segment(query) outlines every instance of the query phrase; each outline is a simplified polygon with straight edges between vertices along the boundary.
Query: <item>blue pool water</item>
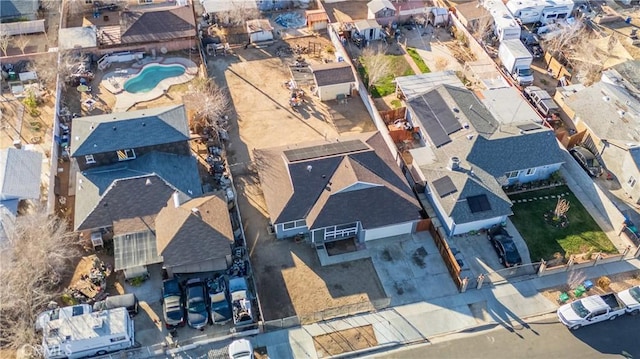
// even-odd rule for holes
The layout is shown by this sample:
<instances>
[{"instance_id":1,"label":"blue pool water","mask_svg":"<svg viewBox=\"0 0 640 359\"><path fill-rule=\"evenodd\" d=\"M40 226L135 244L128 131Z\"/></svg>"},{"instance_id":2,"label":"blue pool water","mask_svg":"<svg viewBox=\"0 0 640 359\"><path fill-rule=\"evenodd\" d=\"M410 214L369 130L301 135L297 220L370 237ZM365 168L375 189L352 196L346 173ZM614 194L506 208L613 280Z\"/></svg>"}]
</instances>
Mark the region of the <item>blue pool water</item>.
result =
<instances>
[{"instance_id":1,"label":"blue pool water","mask_svg":"<svg viewBox=\"0 0 640 359\"><path fill-rule=\"evenodd\" d=\"M126 81L124 85L125 90L130 93L145 93L150 91L156 87L161 80L171 77L179 76L185 73L185 68L179 65L167 66L153 66L153 65L144 68L137 76Z\"/></svg>"}]
</instances>

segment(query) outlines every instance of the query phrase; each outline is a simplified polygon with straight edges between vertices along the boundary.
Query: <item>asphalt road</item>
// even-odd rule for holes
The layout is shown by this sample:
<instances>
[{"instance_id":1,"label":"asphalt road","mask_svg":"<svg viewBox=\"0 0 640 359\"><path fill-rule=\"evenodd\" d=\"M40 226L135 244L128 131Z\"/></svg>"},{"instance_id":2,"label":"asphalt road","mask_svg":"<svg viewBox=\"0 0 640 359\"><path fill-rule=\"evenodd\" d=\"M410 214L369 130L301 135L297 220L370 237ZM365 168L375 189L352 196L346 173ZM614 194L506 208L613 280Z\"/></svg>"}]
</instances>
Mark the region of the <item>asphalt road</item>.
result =
<instances>
[{"instance_id":1,"label":"asphalt road","mask_svg":"<svg viewBox=\"0 0 640 359\"><path fill-rule=\"evenodd\" d=\"M631 358L640 359L640 316L633 317L625 316L611 322L604 322L585 327L575 331L571 331L552 317L530 324L528 328L519 328L508 330L500 326L492 330L484 331L471 336L458 334L456 339L442 338L430 345L421 345L382 354L369 356L369 358L389 359L393 358L412 359L435 358L489 358L493 359L508 358L578 358L582 359L599 358Z\"/></svg>"}]
</instances>

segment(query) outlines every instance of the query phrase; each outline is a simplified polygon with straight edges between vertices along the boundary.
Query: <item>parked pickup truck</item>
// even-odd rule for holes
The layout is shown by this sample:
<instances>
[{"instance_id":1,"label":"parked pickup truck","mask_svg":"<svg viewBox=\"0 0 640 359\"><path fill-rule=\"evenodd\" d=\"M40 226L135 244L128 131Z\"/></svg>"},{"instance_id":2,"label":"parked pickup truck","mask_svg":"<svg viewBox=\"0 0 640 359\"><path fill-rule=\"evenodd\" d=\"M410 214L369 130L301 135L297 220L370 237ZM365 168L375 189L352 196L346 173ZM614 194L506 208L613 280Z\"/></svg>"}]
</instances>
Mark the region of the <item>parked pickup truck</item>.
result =
<instances>
[{"instance_id":1,"label":"parked pickup truck","mask_svg":"<svg viewBox=\"0 0 640 359\"><path fill-rule=\"evenodd\" d=\"M627 313L631 313L634 309L627 307L623 301L619 299L617 295L613 293L602 295L595 295L586 297L564 305L559 308L557 312L560 321L571 330L576 330L584 326L608 320L613 320Z\"/></svg>"},{"instance_id":2,"label":"parked pickup truck","mask_svg":"<svg viewBox=\"0 0 640 359\"><path fill-rule=\"evenodd\" d=\"M618 298L622 301L627 308L627 312L632 315L640 314L640 286L635 286L631 288L623 291L622 291L617 294Z\"/></svg>"}]
</instances>

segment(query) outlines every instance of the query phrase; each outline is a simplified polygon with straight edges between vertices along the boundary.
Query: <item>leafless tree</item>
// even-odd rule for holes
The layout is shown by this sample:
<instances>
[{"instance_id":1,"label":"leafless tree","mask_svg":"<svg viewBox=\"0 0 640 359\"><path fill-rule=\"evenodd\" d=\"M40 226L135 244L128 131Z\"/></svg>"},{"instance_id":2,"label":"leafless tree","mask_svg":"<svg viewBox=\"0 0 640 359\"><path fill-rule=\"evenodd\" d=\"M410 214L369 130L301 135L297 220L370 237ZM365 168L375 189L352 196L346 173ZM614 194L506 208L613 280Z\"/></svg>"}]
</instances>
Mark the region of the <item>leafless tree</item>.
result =
<instances>
[{"instance_id":1,"label":"leafless tree","mask_svg":"<svg viewBox=\"0 0 640 359\"><path fill-rule=\"evenodd\" d=\"M230 100L227 91L217 85L214 81L209 78L204 78L198 77L192 81L186 94L183 99L186 105L195 109L195 120L203 125L212 126L219 129L219 122L226 112L230 104Z\"/></svg>"},{"instance_id":2,"label":"leafless tree","mask_svg":"<svg viewBox=\"0 0 640 359\"><path fill-rule=\"evenodd\" d=\"M0 49L3 52L4 56L7 56L7 52L11 39L10 35L9 35L3 31L4 32L0 32Z\"/></svg>"},{"instance_id":3,"label":"leafless tree","mask_svg":"<svg viewBox=\"0 0 640 359\"><path fill-rule=\"evenodd\" d=\"M67 229L66 223L59 219L48 215L45 206L40 206L27 214L19 216L14 221L5 221L8 240L0 247L0 347L15 349L25 344L35 344L39 341L33 329L36 317L50 302L59 298L62 279L73 271L73 263L80 253L75 238Z\"/></svg>"},{"instance_id":4,"label":"leafless tree","mask_svg":"<svg viewBox=\"0 0 640 359\"><path fill-rule=\"evenodd\" d=\"M470 25L471 25L469 30L474 38L479 41L485 41L487 36L489 36L493 34L494 19L491 15L487 15L473 20Z\"/></svg>"},{"instance_id":5,"label":"leafless tree","mask_svg":"<svg viewBox=\"0 0 640 359\"><path fill-rule=\"evenodd\" d=\"M20 34L13 38L13 41L16 46L20 49L23 55L25 54L25 50L29 44L30 42L30 38L22 34Z\"/></svg>"},{"instance_id":6,"label":"leafless tree","mask_svg":"<svg viewBox=\"0 0 640 359\"><path fill-rule=\"evenodd\" d=\"M391 61L389 57L385 56L386 48L382 46L375 47L371 46L364 49L361 56L361 61L365 68L366 69L368 85L370 89L381 80L391 73Z\"/></svg>"},{"instance_id":7,"label":"leafless tree","mask_svg":"<svg viewBox=\"0 0 640 359\"><path fill-rule=\"evenodd\" d=\"M250 6L251 2L250 1L236 0L231 0L232 4L232 8L228 11L221 14L220 18L228 23L228 25L237 26L242 25L248 20L255 19L259 18L260 14L256 6Z\"/></svg>"},{"instance_id":8,"label":"leafless tree","mask_svg":"<svg viewBox=\"0 0 640 359\"><path fill-rule=\"evenodd\" d=\"M60 51L58 54L50 53L34 57L29 66L29 70L37 73L39 79L50 88L54 88L59 74L61 85L65 88L74 73L78 72L83 63L87 61L87 55L76 53L73 51Z\"/></svg>"}]
</instances>

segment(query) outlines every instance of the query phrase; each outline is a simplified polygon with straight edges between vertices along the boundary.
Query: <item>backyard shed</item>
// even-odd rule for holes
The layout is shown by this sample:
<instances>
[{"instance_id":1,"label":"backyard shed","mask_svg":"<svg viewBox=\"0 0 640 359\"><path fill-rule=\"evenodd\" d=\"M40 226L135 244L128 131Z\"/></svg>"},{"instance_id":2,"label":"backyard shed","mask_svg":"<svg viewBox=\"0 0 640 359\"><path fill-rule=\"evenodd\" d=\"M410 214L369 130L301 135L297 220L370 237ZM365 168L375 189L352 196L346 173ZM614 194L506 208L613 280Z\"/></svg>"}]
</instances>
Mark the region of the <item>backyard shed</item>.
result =
<instances>
[{"instance_id":1,"label":"backyard shed","mask_svg":"<svg viewBox=\"0 0 640 359\"><path fill-rule=\"evenodd\" d=\"M335 63L331 63L318 65L312 65L311 68L316 88L316 93L321 101L335 100L338 97L350 95L353 88L355 88L355 78L351 66L345 62L339 62Z\"/></svg>"},{"instance_id":2,"label":"backyard shed","mask_svg":"<svg viewBox=\"0 0 640 359\"><path fill-rule=\"evenodd\" d=\"M382 30L381 26L376 22L378 21L371 19L366 20L359 20L354 22L354 27L357 32L355 38L357 35L362 36L363 39L368 41L382 39Z\"/></svg>"},{"instance_id":3,"label":"backyard shed","mask_svg":"<svg viewBox=\"0 0 640 359\"><path fill-rule=\"evenodd\" d=\"M269 41L273 41L273 28L267 19L256 19L254 20L250 20L246 22L246 26L249 37L251 43L255 43Z\"/></svg>"},{"instance_id":4,"label":"backyard shed","mask_svg":"<svg viewBox=\"0 0 640 359\"><path fill-rule=\"evenodd\" d=\"M327 28L329 20L327 15L324 10L308 10L304 12L307 23L308 28L315 31Z\"/></svg>"},{"instance_id":5,"label":"backyard shed","mask_svg":"<svg viewBox=\"0 0 640 359\"><path fill-rule=\"evenodd\" d=\"M396 13L396 9L393 4L390 0L373 0L367 3L368 13L368 19L384 18L394 16Z\"/></svg>"}]
</instances>

